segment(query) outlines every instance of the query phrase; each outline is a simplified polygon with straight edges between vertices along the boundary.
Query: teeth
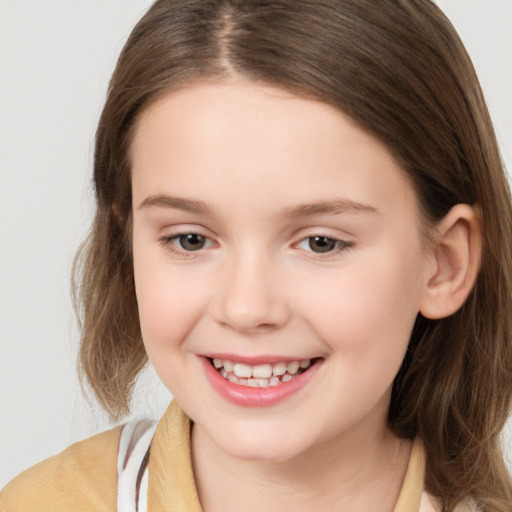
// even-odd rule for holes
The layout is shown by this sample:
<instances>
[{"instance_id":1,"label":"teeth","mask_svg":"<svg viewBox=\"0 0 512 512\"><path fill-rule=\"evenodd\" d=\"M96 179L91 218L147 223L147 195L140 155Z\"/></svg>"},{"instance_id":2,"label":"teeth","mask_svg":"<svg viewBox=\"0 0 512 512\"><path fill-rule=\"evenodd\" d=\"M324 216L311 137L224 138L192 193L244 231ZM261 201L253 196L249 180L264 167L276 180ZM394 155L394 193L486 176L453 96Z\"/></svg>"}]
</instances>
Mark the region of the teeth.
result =
<instances>
[{"instance_id":1,"label":"teeth","mask_svg":"<svg viewBox=\"0 0 512 512\"><path fill-rule=\"evenodd\" d=\"M293 375L296 374L299 368L299 362L295 361L295 362L288 363L287 368L287 372Z\"/></svg>"},{"instance_id":2,"label":"teeth","mask_svg":"<svg viewBox=\"0 0 512 512\"><path fill-rule=\"evenodd\" d=\"M287 364L285 363L277 363L273 365L273 374L276 376L280 376L285 374L287 369Z\"/></svg>"},{"instance_id":3,"label":"teeth","mask_svg":"<svg viewBox=\"0 0 512 512\"><path fill-rule=\"evenodd\" d=\"M234 369L234 365L231 361L227 360L223 360L225 361L222 361L224 368L227 372L232 372Z\"/></svg>"},{"instance_id":4,"label":"teeth","mask_svg":"<svg viewBox=\"0 0 512 512\"><path fill-rule=\"evenodd\" d=\"M233 370L235 374L237 377L248 378L252 377L252 368L248 365L247 365L240 363L235 363L234 366Z\"/></svg>"},{"instance_id":5,"label":"teeth","mask_svg":"<svg viewBox=\"0 0 512 512\"><path fill-rule=\"evenodd\" d=\"M213 365L225 379L232 383L245 386L266 388L270 386L276 386L291 380L311 366L311 359L306 360L294 361L288 363L282 362L271 364L263 364L252 366L246 364L215 358L213 361Z\"/></svg>"},{"instance_id":6,"label":"teeth","mask_svg":"<svg viewBox=\"0 0 512 512\"><path fill-rule=\"evenodd\" d=\"M269 386L275 386L280 384L281 383L277 377L273 376L272 376L269 381Z\"/></svg>"},{"instance_id":7,"label":"teeth","mask_svg":"<svg viewBox=\"0 0 512 512\"><path fill-rule=\"evenodd\" d=\"M264 365L259 365L252 368L252 373L253 377L267 379L271 377L272 375L273 368L271 364L262 364Z\"/></svg>"}]
</instances>

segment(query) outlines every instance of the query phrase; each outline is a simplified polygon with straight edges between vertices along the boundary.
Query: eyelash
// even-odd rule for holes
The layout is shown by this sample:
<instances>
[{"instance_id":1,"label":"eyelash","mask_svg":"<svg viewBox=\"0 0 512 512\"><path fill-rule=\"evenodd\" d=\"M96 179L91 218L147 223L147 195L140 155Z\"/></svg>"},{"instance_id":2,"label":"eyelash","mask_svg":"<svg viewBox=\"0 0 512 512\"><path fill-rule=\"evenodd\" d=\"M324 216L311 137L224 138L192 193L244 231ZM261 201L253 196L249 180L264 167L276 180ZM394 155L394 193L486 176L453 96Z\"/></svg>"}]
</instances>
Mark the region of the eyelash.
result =
<instances>
[{"instance_id":1,"label":"eyelash","mask_svg":"<svg viewBox=\"0 0 512 512\"><path fill-rule=\"evenodd\" d=\"M354 242L347 241L324 235L316 234L301 239L298 243L294 244L294 247L300 247L301 244L308 243L310 248L312 239L324 239L330 242L334 242L334 248L325 252L305 251L314 254L317 259L328 259L348 250L354 246ZM163 237L158 241L161 245L172 253L180 257L185 258L193 257L195 252L200 252L206 247L201 247L196 250L177 249L176 244L180 238L193 235L198 236L202 238L211 245L215 246L215 243L208 237L196 232L187 232L185 233L179 233L171 236Z\"/></svg>"},{"instance_id":2,"label":"eyelash","mask_svg":"<svg viewBox=\"0 0 512 512\"><path fill-rule=\"evenodd\" d=\"M214 246L214 242L208 237L196 232L188 232L184 233L179 233L171 236L163 237L158 242L166 249L178 257L187 258L193 257L195 252L199 252L205 247L202 247L196 250L187 250L183 248L181 250L177 248L176 243L182 237L193 235L199 236Z\"/></svg>"},{"instance_id":3,"label":"eyelash","mask_svg":"<svg viewBox=\"0 0 512 512\"><path fill-rule=\"evenodd\" d=\"M301 244L306 243L311 249L311 241L315 239L323 239L330 242L334 243L333 249L325 252L306 251L316 255L314 257L321 259L328 259L336 256L343 252L347 251L354 246L354 243L350 241L347 241L324 235L317 234L309 236L302 239L294 246L300 247Z\"/></svg>"}]
</instances>

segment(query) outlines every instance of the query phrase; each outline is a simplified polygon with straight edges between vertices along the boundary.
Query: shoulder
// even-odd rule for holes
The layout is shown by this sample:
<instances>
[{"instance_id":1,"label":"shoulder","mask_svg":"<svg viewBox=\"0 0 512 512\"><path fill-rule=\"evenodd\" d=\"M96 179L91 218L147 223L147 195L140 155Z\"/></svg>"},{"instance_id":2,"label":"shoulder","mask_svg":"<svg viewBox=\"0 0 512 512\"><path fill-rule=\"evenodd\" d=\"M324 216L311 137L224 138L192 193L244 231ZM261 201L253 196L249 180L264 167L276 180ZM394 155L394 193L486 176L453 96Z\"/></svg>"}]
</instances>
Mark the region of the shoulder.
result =
<instances>
[{"instance_id":1,"label":"shoulder","mask_svg":"<svg viewBox=\"0 0 512 512\"><path fill-rule=\"evenodd\" d=\"M26 470L8 484L0 494L0 512L54 512L67 511L82 512L94 510L98 512L115 511L116 507L117 481L117 464L119 440L122 427L118 427L74 444L61 453L42 462Z\"/></svg>"}]
</instances>

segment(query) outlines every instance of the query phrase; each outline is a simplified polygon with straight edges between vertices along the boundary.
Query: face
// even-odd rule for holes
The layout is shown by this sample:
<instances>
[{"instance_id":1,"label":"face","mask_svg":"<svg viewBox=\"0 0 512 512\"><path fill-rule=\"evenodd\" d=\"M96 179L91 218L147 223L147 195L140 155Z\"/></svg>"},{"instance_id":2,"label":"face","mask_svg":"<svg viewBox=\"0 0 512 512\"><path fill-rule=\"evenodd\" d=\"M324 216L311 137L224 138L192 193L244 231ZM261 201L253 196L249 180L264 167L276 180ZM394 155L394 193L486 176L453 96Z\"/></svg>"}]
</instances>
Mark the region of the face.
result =
<instances>
[{"instance_id":1,"label":"face","mask_svg":"<svg viewBox=\"0 0 512 512\"><path fill-rule=\"evenodd\" d=\"M392 382L400 367L431 269L421 237L417 200L407 177L384 146L337 109L322 103L294 96L281 90L241 81L233 83L200 83L169 94L147 109L137 123L132 149L133 223L134 272L142 336L155 371L205 436L224 452L235 457L254 460L287 460L327 443L342 442L384 432Z\"/></svg>"}]
</instances>

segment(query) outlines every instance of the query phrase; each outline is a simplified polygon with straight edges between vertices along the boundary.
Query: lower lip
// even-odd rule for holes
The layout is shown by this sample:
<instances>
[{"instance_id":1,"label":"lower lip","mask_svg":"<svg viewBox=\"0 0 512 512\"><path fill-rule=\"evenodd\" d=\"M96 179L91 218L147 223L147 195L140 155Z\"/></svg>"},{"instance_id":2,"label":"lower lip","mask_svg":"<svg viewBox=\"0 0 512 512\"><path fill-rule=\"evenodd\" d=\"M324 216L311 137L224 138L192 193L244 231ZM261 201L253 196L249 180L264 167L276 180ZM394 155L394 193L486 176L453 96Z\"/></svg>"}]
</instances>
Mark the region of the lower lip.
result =
<instances>
[{"instance_id":1,"label":"lower lip","mask_svg":"<svg viewBox=\"0 0 512 512\"><path fill-rule=\"evenodd\" d=\"M206 357L200 357L208 380L214 389L226 400L236 405L247 407L268 407L278 404L299 391L313 378L321 365L322 360L318 360L304 372L287 382L275 386L271 386L264 388L257 388L235 384L223 378Z\"/></svg>"}]
</instances>

